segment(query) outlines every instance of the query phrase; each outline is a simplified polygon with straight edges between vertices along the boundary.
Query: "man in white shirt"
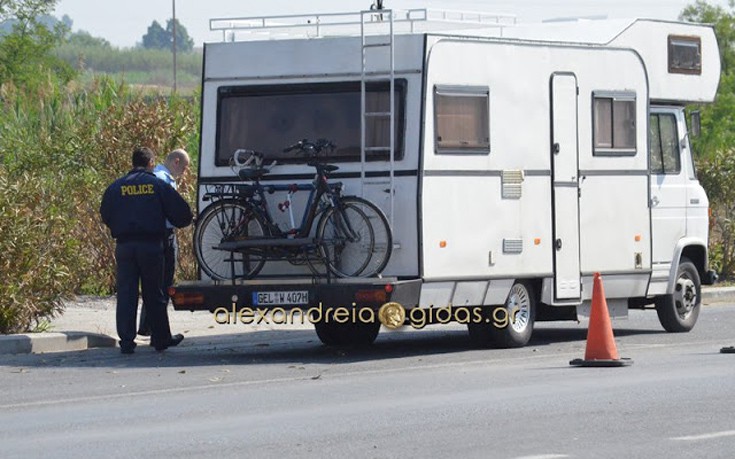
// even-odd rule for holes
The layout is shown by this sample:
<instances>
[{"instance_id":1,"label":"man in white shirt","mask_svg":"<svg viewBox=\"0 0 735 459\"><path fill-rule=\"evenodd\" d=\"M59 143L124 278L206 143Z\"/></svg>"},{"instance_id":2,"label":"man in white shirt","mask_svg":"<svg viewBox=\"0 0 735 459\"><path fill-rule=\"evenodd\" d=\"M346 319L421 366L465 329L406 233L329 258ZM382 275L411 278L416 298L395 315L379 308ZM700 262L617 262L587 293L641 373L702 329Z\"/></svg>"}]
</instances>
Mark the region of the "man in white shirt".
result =
<instances>
[{"instance_id":1,"label":"man in white shirt","mask_svg":"<svg viewBox=\"0 0 735 459\"><path fill-rule=\"evenodd\" d=\"M188 153L182 149L177 149L168 154L163 164L157 165L152 172L159 178L176 190L177 186L176 180L182 177L187 171L190 164L190 159ZM168 288L172 285L177 261L177 257L178 247L174 230L174 226L168 221L166 221L166 238L164 246L164 294L167 305L169 299L168 292ZM145 307L141 308L140 324L138 334L144 336L150 336L150 328L147 321Z\"/></svg>"}]
</instances>

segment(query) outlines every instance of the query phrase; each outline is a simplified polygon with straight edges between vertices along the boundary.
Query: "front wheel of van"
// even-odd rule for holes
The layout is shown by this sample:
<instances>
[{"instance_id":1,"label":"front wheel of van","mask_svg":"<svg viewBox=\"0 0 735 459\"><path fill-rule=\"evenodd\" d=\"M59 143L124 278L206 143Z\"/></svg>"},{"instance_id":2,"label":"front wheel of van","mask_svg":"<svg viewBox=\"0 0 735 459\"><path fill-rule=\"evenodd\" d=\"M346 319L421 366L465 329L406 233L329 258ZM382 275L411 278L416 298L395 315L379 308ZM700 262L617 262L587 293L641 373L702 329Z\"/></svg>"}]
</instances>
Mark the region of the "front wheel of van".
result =
<instances>
[{"instance_id":1,"label":"front wheel of van","mask_svg":"<svg viewBox=\"0 0 735 459\"><path fill-rule=\"evenodd\" d=\"M656 310L661 324L667 332L688 332L693 328L697 321L701 306L701 282L697 269L689 259L682 257L679 265L673 294L661 296L656 299Z\"/></svg>"},{"instance_id":2,"label":"front wheel of van","mask_svg":"<svg viewBox=\"0 0 735 459\"><path fill-rule=\"evenodd\" d=\"M468 330L471 342L476 346L481 347L515 348L525 346L530 340L532 334L535 317L536 301L531 284L525 281L519 281L512 286L504 305L495 307L483 308L482 320L468 322Z\"/></svg>"}]
</instances>

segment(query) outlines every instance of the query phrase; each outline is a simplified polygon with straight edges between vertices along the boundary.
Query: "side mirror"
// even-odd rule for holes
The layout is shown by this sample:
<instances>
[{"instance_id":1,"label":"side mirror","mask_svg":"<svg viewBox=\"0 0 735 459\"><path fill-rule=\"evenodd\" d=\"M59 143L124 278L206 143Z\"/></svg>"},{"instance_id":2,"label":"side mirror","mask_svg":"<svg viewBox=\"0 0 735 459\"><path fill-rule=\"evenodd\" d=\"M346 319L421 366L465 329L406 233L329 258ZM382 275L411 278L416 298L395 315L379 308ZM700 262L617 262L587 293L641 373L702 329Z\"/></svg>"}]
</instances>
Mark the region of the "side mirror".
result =
<instances>
[{"instance_id":1,"label":"side mirror","mask_svg":"<svg viewBox=\"0 0 735 459\"><path fill-rule=\"evenodd\" d=\"M691 115L691 135L694 137L699 137L701 133L701 114L698 110L696 111L692 111L690 117Z\"/></svg>"}]
</instances>

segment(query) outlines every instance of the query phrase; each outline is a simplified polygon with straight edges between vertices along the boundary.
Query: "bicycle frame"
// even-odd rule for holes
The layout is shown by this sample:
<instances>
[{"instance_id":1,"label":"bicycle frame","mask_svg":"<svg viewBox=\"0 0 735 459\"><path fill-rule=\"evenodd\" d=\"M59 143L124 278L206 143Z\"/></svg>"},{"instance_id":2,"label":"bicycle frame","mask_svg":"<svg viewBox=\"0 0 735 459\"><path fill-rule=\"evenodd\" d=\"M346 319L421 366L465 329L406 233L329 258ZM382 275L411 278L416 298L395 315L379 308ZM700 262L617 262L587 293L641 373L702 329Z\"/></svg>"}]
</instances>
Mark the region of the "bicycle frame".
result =
<instances>
[{"instance_id":1,"label":"bicycle frame","mask_svg":"<svg viewBox=\"0 0 735 459\"><path fill-rule=\"evenodd\" d=\"M233 199L244 204L260 217L262 222L266 224L271 236L285 238L289 237L300 238L306 238L310 233L320 211L320 206L325 196L329 199L329 206L336 206L335 198L339 199L343 185L341 182L329 183L326 174L321 165L317 165L317 173L312 184L263 185L257 180L252 184L217 185L215 191L205 193L203 200L212 200L213 203L224 199ZM268 205L266 194L282 191L292 193L309 190L309 194L299 227L284 231L275 223ZM231 187L231 191L225 191L227 187Z\"/></svg>"}]
</instances>

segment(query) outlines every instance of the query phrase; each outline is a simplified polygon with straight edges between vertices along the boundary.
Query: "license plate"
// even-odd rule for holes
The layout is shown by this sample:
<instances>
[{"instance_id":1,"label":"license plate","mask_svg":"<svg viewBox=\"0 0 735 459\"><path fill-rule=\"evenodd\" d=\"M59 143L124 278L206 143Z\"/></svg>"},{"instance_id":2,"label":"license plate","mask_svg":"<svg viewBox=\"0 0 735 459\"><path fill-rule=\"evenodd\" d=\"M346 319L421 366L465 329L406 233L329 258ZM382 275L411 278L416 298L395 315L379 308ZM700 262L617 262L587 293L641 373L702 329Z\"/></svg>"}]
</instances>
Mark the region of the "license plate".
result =
<instances>
[{"instance_id":1,"label":"license plate","mask_svg":"<svg viewBox=\"0 0 735 459\"><path fill-rule=\"evenodd\" d=\"M270 292L253 292L252 297L254 305L307 305L309 298L308 291L272 291Z\"/></svg>"}]
</instances>

